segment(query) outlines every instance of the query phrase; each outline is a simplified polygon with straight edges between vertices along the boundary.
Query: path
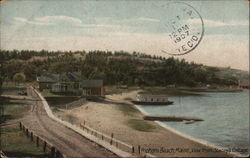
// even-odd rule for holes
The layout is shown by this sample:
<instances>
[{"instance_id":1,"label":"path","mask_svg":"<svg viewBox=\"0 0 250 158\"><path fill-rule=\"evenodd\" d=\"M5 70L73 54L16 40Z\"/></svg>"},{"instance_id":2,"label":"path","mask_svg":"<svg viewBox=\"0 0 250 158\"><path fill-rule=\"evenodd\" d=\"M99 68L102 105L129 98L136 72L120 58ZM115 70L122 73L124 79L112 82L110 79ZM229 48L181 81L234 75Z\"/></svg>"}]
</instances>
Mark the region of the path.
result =
<instances>
[{"instance_id":1,"label":"path","mask_svg":"<svg viewBox=\"0 0 250 158\"><path fill-rule=\"evenodd\" d=\"M35 133L54 145L57 148L64 154L68 157L117 157L114 154L102 147L101 147L95 143L91 142L82 136L72 130L49 118L47 114L41 101L40 101L38 96L34 95L33 90L29 89L28 90L28 95L33 97L35 99L29 101L32 105L29 115L23 120L24 125L34 132Z\"/></svg>"}]
</instances>

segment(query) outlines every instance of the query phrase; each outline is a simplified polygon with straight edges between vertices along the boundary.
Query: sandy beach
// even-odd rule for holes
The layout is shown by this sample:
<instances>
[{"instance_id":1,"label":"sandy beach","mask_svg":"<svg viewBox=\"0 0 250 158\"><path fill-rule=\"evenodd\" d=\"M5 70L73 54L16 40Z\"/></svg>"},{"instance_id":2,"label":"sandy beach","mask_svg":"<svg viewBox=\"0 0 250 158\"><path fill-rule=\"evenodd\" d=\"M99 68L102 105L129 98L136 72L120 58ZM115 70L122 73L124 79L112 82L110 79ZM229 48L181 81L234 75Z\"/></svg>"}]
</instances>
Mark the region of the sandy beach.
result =
<instances>
[{"instance_id":1,"label":"sandy beach","mask_svg":"<svg viewBox=\"0 0 250 158\"><path fill-rule=\"evenodd\" d=\"M140 145L142 151L147 152L153 155L163 157L224 157L231 156L224 152L218 151L194 140L185 137L171 130L164 128L155 122L142 120L143 114L138 110L132 113L127 113L121 110L121 106L129 106L136 107L128 101L128 98L133 99L136 95L138 91L131 91L133 92L119 94L107 95L105 100L102 102L89 102L81 106L70 110L64 111L64 114L71 115L76 118L75 123L79 124L85 121L87 125L108 135L114 134L114 138L121 140L127 143L136 147ZM135 120L147 125L152 129L148 131L143 131L133 128L130 123Z\"/></svg>"}]
</instances>

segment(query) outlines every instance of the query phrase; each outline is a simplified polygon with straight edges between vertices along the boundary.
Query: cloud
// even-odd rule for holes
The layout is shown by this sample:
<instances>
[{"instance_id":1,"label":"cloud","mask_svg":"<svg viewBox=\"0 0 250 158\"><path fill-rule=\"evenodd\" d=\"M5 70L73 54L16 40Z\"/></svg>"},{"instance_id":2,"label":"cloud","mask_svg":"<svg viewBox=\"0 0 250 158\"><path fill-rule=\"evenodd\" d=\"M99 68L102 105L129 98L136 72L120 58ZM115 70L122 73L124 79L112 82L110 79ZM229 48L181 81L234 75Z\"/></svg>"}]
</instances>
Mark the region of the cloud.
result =
<instances>
[{"instance_id":1,"label":"cloud","mask_svg":"<svg viewBox=\"0 0 250 158\"><path fill-rule=\"evenodd\" d=\"M130 22L137 21L150 22L160 22L160 20L159 19L149 18L141 17L139 18L129 19L126 21L132 21Z\"/></svg>"},{"instance_id":2,"label":"cloud","mask_svg":"<svg viewBox=\"0 0 250 158\"><path fill-rule=\"evenodd\" d=\"M14 20L20 22L28 24L37 25L51 25L51 23L39 21L33 20L35 21L30 21L24 18L18 17L14 17Z\"/></svg>"},{"instance_id":3,"label":"cloud","mask_svg":"<svg viewBox=\"0 0 250 158\"><path fill-rule=\"evenodd\" d=\"M53 24L63 23L74 24L72 25L82 24L82 21L80 19L72 17L66 16L45 16L43 17L35 18L34 21L36 21L46 23L55 23Z\"/></svg>"},{"instance_id":4,"label":"cloud","mask_svg":"<svg viewBox=\"0 0 250 158\"><path fill-rule=\"evenodd\" d=\"M112 27L115 25L105 24L88 24L81 22L83 21L77 18L66 16L43 16L45 17L40 17L29 20L25 18L19 17L14 17L14 20L20 22L33 25L62 25L78 27L85 27L89 28L100 27Z\"/></svg>"},{"instance_id":5,"label":"cloud","mask_svg":"<svg viewBox=\"0 0 250 158\"><path fill-rule=\"evenodd\" d=\"M245 20L246 21L231 21L227 22L217 21L213 20L203 19L204 25L207 27L215 27L230 26L247 26L249 25L249 21ZM187 22L193 24L191 25L196 25L201 23L201 20L199 19L188 19Z\"/></svg>"}]
</instances>

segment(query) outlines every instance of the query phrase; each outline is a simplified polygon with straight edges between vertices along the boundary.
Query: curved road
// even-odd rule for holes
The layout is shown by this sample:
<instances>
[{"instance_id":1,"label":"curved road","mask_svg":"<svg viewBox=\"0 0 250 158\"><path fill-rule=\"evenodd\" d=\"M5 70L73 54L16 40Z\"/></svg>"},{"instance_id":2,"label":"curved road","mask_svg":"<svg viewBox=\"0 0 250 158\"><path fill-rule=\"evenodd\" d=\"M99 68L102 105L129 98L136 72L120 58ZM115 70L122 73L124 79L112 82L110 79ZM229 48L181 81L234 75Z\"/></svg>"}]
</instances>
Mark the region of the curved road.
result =
<instances>
[{"instance_id":1,"label":"curved road","mask_svg":"<svg viewBox=\"0 0 250 158\"><path fill-rule=\"evenodd\" d=\"M68 157L99 157L97 158L117 157L117 156L104 148L90 141L84 137L70 129L65 127L65 126L49 118L47 114L41 101L40 101L38 96L33 92L32 93L33 90L29 88L28 91L28 96L32 96L33 100L29 101L32 105L30 112L23 121L24 125L26 126L35 133L43 138L52 144L64 154Z\"/></svg>"}]
</instances>

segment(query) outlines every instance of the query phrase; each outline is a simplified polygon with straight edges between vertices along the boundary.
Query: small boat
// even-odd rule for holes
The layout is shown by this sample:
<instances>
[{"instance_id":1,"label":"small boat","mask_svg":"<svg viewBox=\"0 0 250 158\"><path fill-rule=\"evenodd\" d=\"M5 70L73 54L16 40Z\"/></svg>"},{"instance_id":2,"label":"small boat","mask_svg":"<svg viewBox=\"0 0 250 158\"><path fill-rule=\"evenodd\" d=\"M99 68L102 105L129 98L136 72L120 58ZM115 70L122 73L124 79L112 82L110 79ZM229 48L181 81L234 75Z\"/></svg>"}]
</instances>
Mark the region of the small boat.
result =
<instances>
[{"instance_id":1,"label":"small boat","mask_svg":"<svg viewBox=\"0 0 250 158\"><path fill-rule=\"evenodd\" d=\"M167 96L165 95L160 95L144 94L138 94L136 97L137 100L130 101L133 103L139 105L169 105L174 103L173 101L169 101Z\"/></svg>"}]
</instances>

